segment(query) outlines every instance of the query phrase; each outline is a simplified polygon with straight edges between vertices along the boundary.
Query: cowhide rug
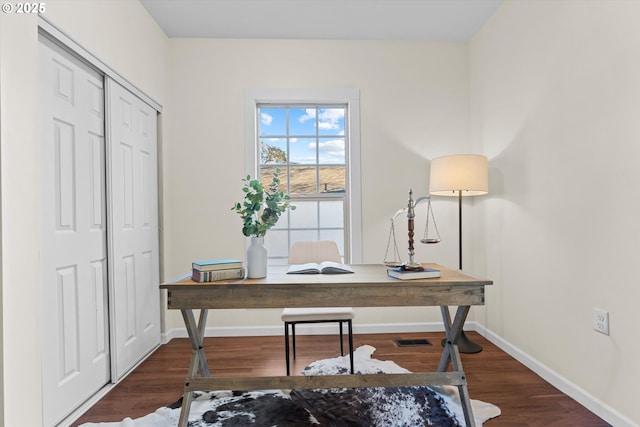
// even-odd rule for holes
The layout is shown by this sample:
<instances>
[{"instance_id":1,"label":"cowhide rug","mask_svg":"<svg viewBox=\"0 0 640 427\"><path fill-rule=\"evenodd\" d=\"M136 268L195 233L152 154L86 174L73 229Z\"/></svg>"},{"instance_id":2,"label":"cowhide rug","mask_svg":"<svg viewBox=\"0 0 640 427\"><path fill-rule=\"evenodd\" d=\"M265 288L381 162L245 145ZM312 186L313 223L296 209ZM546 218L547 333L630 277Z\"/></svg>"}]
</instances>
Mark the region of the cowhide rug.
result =
<instances>
[{"instance_id":1,"label":"cowhide rug","mask_svg":"<svg viewBox=\"0 0 640 427\"><path fill-rule=\"evenodd\" d=\"M223 391L195 393L190 412L189 427L277 426L282 427L314 426L347 427L431 426L462 427L465 423L456 387L448 386L428 387L416 387L372 388L312 390L276 390L253 392L237 392ZM80 427L176 427L180 413L180 400L173 405L161 408L146 416L133 420L129 418L113 423L85 423ZM376 348L366 345L354 350L354 362L357 373L367 374L380 373L406 373L410 372L391 361L382 361L371 358ZM302 375L348 374L349 358L345 356L313 362L303 370ZM472 399L472 404L476 425L480 427L486 420L500 415L500 410L496 405Z\"/></svg>"}]
</instances>

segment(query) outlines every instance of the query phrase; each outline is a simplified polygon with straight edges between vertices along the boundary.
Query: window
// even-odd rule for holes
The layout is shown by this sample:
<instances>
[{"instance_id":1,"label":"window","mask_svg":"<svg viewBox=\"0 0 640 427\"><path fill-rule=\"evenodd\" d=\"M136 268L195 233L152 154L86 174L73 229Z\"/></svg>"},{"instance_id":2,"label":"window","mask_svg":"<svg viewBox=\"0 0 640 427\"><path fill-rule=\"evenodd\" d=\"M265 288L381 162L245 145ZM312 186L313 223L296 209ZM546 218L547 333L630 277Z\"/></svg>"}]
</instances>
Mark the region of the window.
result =
<instances>
[{"instance_id":1,"label":"window","mask_svg":"<svg viewBox=\"0 0 640 427\"><path fill-rule=\"evenodd\" d=\"M354 144L354 135L360 135L353 130L354 110L358 110L352 98L340 97L332 100L324 96L293 100L272 98L267 100L249 96L247 110L251 104L253 126L251 146L247 137L248 166L249 174L256 176L267 186L275 170L280 169L281 189L289 194L296 209L285 213L264 238L268 250L269 264L286 264L291 243L302 240L336 240L345 262L356 262L361 259L359 226L360 218L354 221L354 212L360 212L359 204L353 201L359 199L359 177L354 177L354 167L358 171L359 141ZM358 244L353 245L356 236Z\"/></svg>"}]
</instances>

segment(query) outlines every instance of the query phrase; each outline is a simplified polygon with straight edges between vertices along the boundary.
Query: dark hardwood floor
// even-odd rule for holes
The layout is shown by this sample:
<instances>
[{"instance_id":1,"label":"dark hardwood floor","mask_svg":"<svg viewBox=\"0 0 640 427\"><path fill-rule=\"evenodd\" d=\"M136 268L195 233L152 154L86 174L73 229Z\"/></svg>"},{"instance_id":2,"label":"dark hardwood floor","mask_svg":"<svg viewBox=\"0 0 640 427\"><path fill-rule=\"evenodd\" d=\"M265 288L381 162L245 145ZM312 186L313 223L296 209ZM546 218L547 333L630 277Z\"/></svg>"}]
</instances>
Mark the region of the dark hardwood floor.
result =
<instances>
[{"instance_id":1,"label":"dark hardwood floor","mask_svg":"<svg viewBox=\"0 0 640 427\"><path fill-rule=\"evenodd\" d=\"M462 358L471 398L490 402L500 407L502 415L485 423L487 427L507 426L512 427L536 426L543 427L602 427L610 425L562 393L477 333L467 332L469 339L483 346L483 351L476 354L463 354ZM183 384L189 366L190 346L187 339L175 339L161 347L93 407L75 422L74 427L86 422L119 421L126 417L137 418L154 411L159 407L175 402L181 397ZM285 374L283 337L226 337L222 338L206 338L204 344L212 374L220 376L264 376ZM414 372L435 371L442 348L440 343L444 333L354 334L354 348L366 344L376 348L373 358L381 360L392 360L401 366ZM298 372L314 360L339 356L339 342L337 336L298 336L297 341L297 359L292 365L292 372ZM393 340L427 338L434 346L398 347Z\"/></svg>"}]
</instances>

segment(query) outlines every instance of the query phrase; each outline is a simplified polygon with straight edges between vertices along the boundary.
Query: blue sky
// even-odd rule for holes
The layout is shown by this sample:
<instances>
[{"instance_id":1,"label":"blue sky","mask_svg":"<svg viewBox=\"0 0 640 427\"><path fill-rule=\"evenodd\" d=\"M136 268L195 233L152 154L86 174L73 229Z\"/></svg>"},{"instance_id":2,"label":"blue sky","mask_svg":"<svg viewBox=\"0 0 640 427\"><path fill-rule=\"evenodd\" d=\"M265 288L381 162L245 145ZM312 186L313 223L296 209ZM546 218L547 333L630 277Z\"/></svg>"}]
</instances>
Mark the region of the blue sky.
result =
<instances>
[{"instance_id":1,"label":"blue sky","mask_svg":"<svg viewBox=\"0 0 640 427\"><path fill-rule=\"evenodd\" d=\"M298 108L272 107L259 107L259 137L265 142L286 151L287 135L289 139L289 162L299 164L316 164L316 145L319 151L319 164L345 164L345 138L344 107L328 108L302 107ZM289 114L289 128L287 131L287 110Z\"/></svg>"}]
</instances>

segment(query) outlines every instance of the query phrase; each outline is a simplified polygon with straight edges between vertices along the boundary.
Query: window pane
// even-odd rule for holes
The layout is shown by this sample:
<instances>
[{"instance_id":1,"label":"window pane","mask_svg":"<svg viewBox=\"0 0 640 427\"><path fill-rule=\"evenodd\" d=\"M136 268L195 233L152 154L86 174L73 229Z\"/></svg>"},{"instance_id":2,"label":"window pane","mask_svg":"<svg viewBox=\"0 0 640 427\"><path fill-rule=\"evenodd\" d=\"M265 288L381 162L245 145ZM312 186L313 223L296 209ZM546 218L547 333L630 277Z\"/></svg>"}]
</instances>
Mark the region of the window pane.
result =
<instances>
[{"instance_id":1,"label":"window pane","mask_svg":"<svg viewBox=\"0 0 640 427\"><path fill-rule=\"evenodd\" d=\"M290 195L311 194L315 194L317 190L317 185L316 166L290 166Z\"/></svg>"},{"instance_id":2,"label":"window pane","mask_svg":"<svg viewBox=\"0 0 640 427\"><path fill-rule=\"evenodd\" d=\"M315 230L293 230L290 232L291 238L292 245L294 242L301 241L318 240L318 230L314 229Z\"/></svg>"},{"instance_id":3,"label":"window pane","mask_svg":"<svg viewBox=\"0 0 640 427\"><path fill-rule=\"evenodd\" d=\"M319 235L319 240L330 240L335 241L339 249L341 257L344 259L344 229L338 230L320 230Z\"/></svg>"},{"instance_id":4,"label":"window pane","mask_svg":"<svg viewBox=\"0 0 640 427\"><path fill-rule=\"evenodd\" d=\"M346 185L345 170L345 166L340 166L332 167L324 166L319 168L320 190L321 193L334 192L345 192Z\"/></svg>"},{"instance_id":5,"label":"window pane","mask_svg":"<svg viewBox=\"0 0 640 427\"><path fill-rule=\"evenodd\" d=\"M290 141L290 164L317 164L316 142L316 138L292 138Z\"/></svg>"},{"instance_id":6,"label":"window pane","mask_svg":"<svg viewBox=\"0 0 640 427\"><path fill-rule=\"evenodd\" d=\"M268 191L270 185L271 185L275 171L279 167L273 166L264 166L260 168L260 180L262 184L266 191ZM279 191L287 192L287 188L288 178L286 172L286 168L280 168L281 171L279 175L280 184L278 188Z\"/></svg>"},{"instance_id":7,"label":"window pane","mask_svg":"<svg viewBox=\"0 0 640 427\"><path fill-rule=\"evenodd\" d=\"M344 221L343 202L341 201L326 201L319 204L319 224L321 228L339 228L343 226Z\"/></svg>"},{"instance_id":8,"label":"window pane","mask_svg":"<svg viewBox=\"0 0 640 427\"><path fill-rule=\"evenodd\" d=\"M275 136L286 136L286 108L281 108L259 107L258 110L258 122L259 130L258 135L262 136L266 136L270 135Z\"/></svg>"},{"instance_id":9,"label":"window pane","mask_svg":"<svg viewBox=\"0 0 640 427\"><path fill-rule=\"evenodd\" d=\"M277 223L273 226L271 230L278 229L285 229L285 230L289 228L289 214L290 210L286 210L288 211L283 212L280 217ZM292 203L293 206L296 203Z\"/></svg>"},{"instance_id":10,"label":"window pane","mask_svg":"<svg viewBox=\"0 0 640 427\"><path fill-rule=\"evenodd\" d=\"M269 258L278 257L282 257L287 258L289 249L288 240L288 234L287 230L277 230L273 227L265 236L264 242L267 252Z\"/></svg>"},{"instance_id":11,"label":"window pane","mask_svg":"<svg viewBox=\"0 0 640 427\"><path fill-rule=\"evenodd\" d=\"M308 108L294 108L290 109L289 135L294 136L316 136L316 107L310 107Z\"/></svg>"},{"instance_id":12,"label":"window pane","mask_svg":"<svg viewBox=\"0 0 640 427\"><path fill-rule=\"evenodd\" d=\"M295 201L296 210L290 212L290 228L318 228L318 202L313 202Z\"/></svg>"},{"instance_id":13,"label":"window pane","mask_svg":"<svg viewBox=\"0 0 640 427\"><path fill-rule=\"evenodd\" d=\"M260 138L260 164L284 164L288 163L287 148L286 139L278 138Z\"/></svg>"},{"instance_id":14,"label":"window pane","mask_svg":"<svg viewBox=\"0 0 640 427\"><path fill-rule=\"evenodd\" d=\"M318 150L319 160L319 164L345 164L345 142L344 138L320 138Z\"/></svg>"},{"instance_id":15,"label":"window pane","mask_svg":"<svg viewBox=\"0 0 640 427\"><path fill-rule=\"evenodd\" d=\"M345 108L320 108L318 111L318 129L319 135L337 135L344 136L345 132L344 127L344 122Z\"/></svg>"}]
</instances>

